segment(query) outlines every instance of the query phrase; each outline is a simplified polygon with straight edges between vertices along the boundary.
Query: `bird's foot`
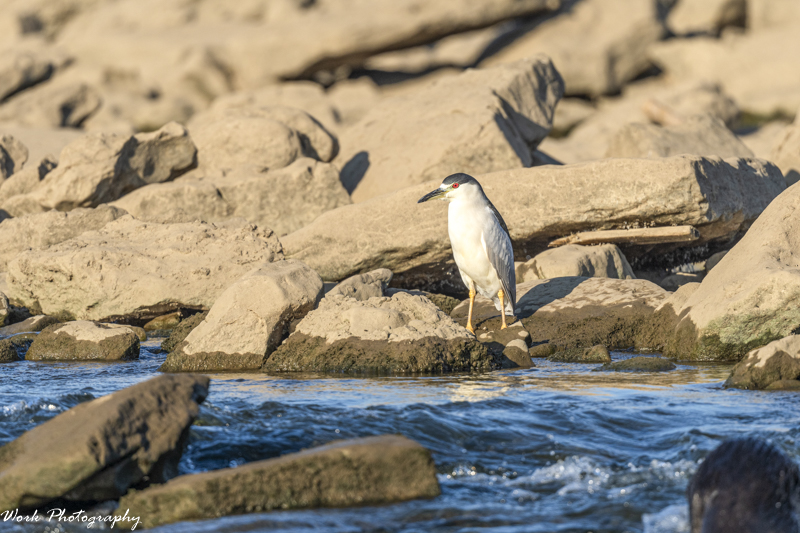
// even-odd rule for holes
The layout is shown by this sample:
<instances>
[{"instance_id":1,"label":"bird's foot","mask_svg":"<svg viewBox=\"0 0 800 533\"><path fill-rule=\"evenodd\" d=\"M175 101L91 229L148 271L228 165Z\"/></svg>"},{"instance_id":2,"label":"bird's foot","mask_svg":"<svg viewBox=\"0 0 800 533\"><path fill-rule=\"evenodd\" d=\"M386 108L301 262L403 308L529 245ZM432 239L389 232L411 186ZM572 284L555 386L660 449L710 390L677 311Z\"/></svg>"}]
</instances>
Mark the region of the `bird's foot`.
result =
<instances>
[{"instance_id":1,"label":"bird's foot","mask_svg":"<svg viewBox=\"0 0 800 533\"><path fill-rule=\"evenodd\" d=\"M471 333L474 335L475 335L474 329L472 325L469 322L466 326L466 329Z\"/></svg>"}]
</instances>

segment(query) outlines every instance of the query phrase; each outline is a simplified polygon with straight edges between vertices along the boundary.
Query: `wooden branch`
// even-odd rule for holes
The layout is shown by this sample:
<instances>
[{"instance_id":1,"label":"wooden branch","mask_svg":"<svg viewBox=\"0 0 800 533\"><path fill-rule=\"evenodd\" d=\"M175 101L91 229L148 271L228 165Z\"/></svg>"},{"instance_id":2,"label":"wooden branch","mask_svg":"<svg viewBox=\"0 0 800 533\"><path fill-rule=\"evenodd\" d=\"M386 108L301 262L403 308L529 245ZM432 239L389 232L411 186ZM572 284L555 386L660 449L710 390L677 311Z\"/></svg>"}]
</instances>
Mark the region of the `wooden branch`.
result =
<instances>
[{"instance_id":1,"label":"wooden branch","mask_svg":"<svg viewBox=\"0 0 800 533\"><path fill-rule=\"evenodd\" d=\"M617 244L640 245L672 243L689 242L699 239L699 233L693 226L685 225L683 226L672 226L630 229L626 230L607 230L583 232L575 234L552 241L548 246L552 248L568 244L579 244L584 245L612 243Z\"/></svg>"}]
</instances>

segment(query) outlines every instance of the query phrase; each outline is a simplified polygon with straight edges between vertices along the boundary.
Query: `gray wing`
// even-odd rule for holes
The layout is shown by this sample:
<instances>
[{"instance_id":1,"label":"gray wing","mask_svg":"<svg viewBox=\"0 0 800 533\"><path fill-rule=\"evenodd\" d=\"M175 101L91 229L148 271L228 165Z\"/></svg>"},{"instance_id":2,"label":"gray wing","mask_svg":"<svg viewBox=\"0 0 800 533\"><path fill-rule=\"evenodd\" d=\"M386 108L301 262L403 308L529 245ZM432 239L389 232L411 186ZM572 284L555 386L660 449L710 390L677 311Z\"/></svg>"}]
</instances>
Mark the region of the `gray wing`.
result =
<instances>
[{"instance_id":1,"label":"gray wing","mask_svg":"<svg viewBox=\"0 0 800 533\"><path fill-rule=\"evenodd\" d=\"M487 254L492 265L500 278L507 301L510 302L512 313L514 315L516 299L516 282L513 249L511 239L504 221L490 201L489 209L493 216L491 218L495 223L484 229L484 237L486 244Z\"/></svg>"}]
</instances>

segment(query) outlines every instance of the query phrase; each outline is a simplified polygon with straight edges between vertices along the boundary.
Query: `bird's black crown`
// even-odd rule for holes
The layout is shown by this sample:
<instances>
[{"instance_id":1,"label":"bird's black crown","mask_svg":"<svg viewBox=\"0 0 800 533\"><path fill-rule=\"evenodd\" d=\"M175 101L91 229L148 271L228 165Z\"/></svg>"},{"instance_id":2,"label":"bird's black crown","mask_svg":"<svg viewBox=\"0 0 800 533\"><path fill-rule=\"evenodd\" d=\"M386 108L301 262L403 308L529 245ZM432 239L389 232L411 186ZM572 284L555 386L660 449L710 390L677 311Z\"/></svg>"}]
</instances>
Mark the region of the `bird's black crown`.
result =
<instances>
[{"instance_id":1,"label":"bird's black crown","mask_svg":"<svg viewBox=\"0 0 800 533\"><path fill-rule=\"evenodd\" d=\"M446 177L441 184L446 185L452 185L453 183L457 183L461 185L468 183L472 183L476 184L480 186L477 180L470 176L464 173L457 173Z\"/></svg>"}]
</instances>

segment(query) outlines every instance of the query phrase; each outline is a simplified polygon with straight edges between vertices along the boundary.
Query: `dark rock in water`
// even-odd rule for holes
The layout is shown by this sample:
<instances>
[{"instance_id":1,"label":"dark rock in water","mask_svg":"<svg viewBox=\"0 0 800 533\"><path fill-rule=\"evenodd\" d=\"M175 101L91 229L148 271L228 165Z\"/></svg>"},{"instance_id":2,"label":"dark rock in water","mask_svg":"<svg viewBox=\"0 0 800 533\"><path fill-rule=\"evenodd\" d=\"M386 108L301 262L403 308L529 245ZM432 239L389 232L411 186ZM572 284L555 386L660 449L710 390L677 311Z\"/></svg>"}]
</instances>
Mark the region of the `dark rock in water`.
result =
<instances>
[{"instance_id":1,"label":"dark rock in water","mask_svg":"<svg viewBox=\"0 0 800 533\"><path fill-rule=\"evenodd\" d=\"M140 345L138 335L128 326L112 324L105 324L89 321L73 321L75 322L60 323L49 326L40 332L25 356L28 361L71 361L78 360L101 361L121 361L139 358Z\"/></svg>"},{"instance_id":2,"label":"dark rock in water","mask_svg":"<svg viewBox=\"0 0 800 533\"><path fill-rule=\"evenodd\" d=\"M181 321L182 315L181 311L178 311L159 316L149 321L143 325L143 329L148 332L159 330L170 330L175 328Z\"/></svg>"},{"instance_id":3,"label":"dark rock in water","mask_svg":"<svg viewBox=\"0 0 800 533\"><path fill-rule=\"evenodd\" d=\"M313 337L297 332L291 336L269 356L261 368L263 372L283 372L306 371L391 374L398 373L433 373L494 370L501 368L501 361L492 357L484 346L475 340L459 338L448 340L431 337L413 340L394 342L361 339L354 337L334 341L329 345L323 337Z\"/></svg>"},{"instance_id":4,"label":"dark rock in water","mask_svg":"<svg viewBox=\"0 0 800 533\"><path fill-rule=\"evenodd\" d=\"M239 467L181 476L165 484L129 494L121 499L116 515L140 516L144 527L148 528L184 520L193 520L240 514L289 509L356 506L384 504L420 498L433 498L440 494L435 465L428 450L411 440L401 436L388 435L337 442L272 459L250 463Z\"/></svg>"},{"instance_id":5,"label":"dark rock in water","mask_svg":"<svg viewBox=\"0 0 800 533\"><path fill-rule=\"evenodd\" d=\"M800 378L800 335L791 335L770 343L765 346L750 351L741 362L737 363L725 383L725 387L747 389L763 389L770 388L774 390L773 384L786 381L793 381Z\"/></svg>"},{"instance_id":6,"label":"dark rock in water","mask_svg":"<svg viewBox=\"0 0 800 533\"><path fill-rule=\"evenodd\" d=\"M500 361L502 368L530 368L534 366L528 351L528 344L531 335L523 328L521 323L517 321L506 329L500 329L488 331L484 328L477 331L477 339L486 346L491 356Z\"/></svg>"},{"instance_id":7,"label":"dark rock in water","mask_svg":"<svg viewBox=\"0 0 800 533\"><path fill-rule=\"evenodd\" d=\"M535 358L546 358L556 353L556 347L554 344L547 342L540 342L538 343L534 343L529 349L529 353L530 357Z\"/></svg>"},{"instance_id":8,"label":"dark rock in water","mask_svg":"<svg viewBox=\"0 0 800 533\"><path fill-rule=\"evenodd\" d=\"M172 352L178 344L180 344L191 332L195 328L199 325L208 314L207 312L201 312L193 315L181 321L172 331L172 332L166 340L162 342L161 349L166 352Z\"/></svg>"},{"instance_id":9,"label":"dark rock in water","mask_svg":"<svg viewBox=\"0 0 800 533\"><path fill-rule=\"evenodd\" d=\"M503 368L530 368L535 366L532 361L524 341L520 340L513 340L503 350L501 353L507 359L502 362Z\"/></svg>"},{"instance_id":10,"label":"dark rock in water","mask_svg":"<svg viewBox=\"0 0 800 533\"><path fill-rule=\"evenodd\" d=\"M668 360L660 357L651 357L640 356L604 364L602 367L595 369L599 371L618 371L641 372L661 372L674 370L676 368L675 364Z\"/></svg>"},{"instance_id":11,"label":"dark rock in water","mask_svg":"<svg viewBox=\"0 0 800 533\"><path fill-rule=\"evenodd\" d=\"M608 349L602 345L598 345L582 350L572 350L557 352L547 358L550 361L557 362L580 363L611 363L611 358Z\"/></svg>"},{"instance_id":12,"label":"dark rock in water","mask_svg":"<svg viewBox=\"0 0 800 533\"><path fill-rule=\"evenodd\" d=\"M774 445L758 439L748 438L726 441L710 453L702 463L689 483L687 494L692 533L797 533L800 529L798 518L800 495L800 471L795 463Z\"/></svg>"},{"instance_id":13,"label":"dark rock in water","mask_svg":"<svg viewBox=\"0 0 800 533\"><path fill-rule=\"evenodd\" d=\"M119 498L131 487L141 488L150 483L162 483L177 475L177 468L190 427L198 413L200 404L208 394L209 378L189 374L159 376L107 396L83 403L30 430L0 449L0 511L36 508L56 499L84 502L93 502Z\"/></svg>"},{"instance_id":14,"label":"dark rock in water","mask_svg":"<svg viewBox=\"0 0 800 533\"><path fill-rule=\"evenodd\" d=\"M773 382L765 388L765 390L786 391L800 391L800 380L792 379L794 380L780 380Z\"/></svg>"},{"instance_id":15,"label":"dark rock in water","mask_svg":"<svg viewBox=\"0 0 800 533\"><path fill-rule=\"evenodd\" d=\"M45 315L36 315L38 316L29 317L23 320L4 327L0 328L0 335L14 335L27 332L39 332L51 325L61 323L56 317Z\"/></svg>"},{"instance_id":16,"label":"dark rock in water","mask_svg":"<svg viewBox=\"0 0 800 533\"><path fill-rule=\"evenodd\" d=\"M21 334L6 339L0 340L0 363L7 362L12 362L24 360L25 355L37 335L31 334Z\"/></svg>"}]
</instances>

